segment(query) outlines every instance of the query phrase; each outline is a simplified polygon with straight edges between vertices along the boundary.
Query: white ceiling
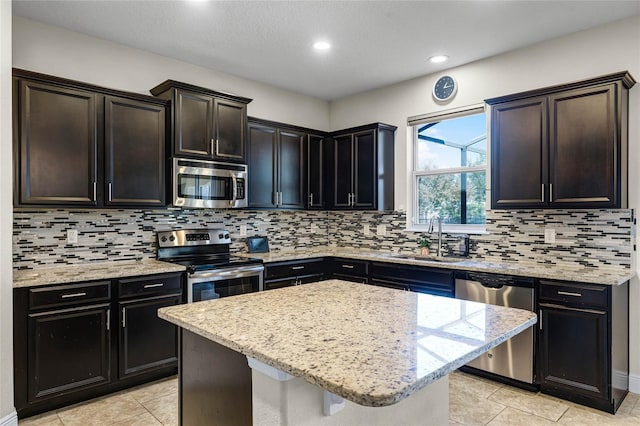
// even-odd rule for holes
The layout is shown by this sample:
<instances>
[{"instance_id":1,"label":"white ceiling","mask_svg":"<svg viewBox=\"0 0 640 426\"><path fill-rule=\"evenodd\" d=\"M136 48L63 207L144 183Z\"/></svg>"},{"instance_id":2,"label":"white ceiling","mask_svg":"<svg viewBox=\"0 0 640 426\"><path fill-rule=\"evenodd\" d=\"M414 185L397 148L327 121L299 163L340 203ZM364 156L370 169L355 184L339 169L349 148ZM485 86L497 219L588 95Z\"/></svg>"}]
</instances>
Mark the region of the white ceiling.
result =
<instances>
[{"instance_id":1,"label":"white ceiling","mask_svg":"<svg viewBox=\"0 0 640 426\"><path fill-rule=\"evenodd\" d=\"M435 72L634 15L640 14L640 1L331 1L68 1L13 1L13 14L171 57L187 62L229 73L323 99L331 100ZM310 45L319 38L331 41L333 48L325 52L315 52ZM436 65L429 63L427 57L443 53L451 56L448 62Z\"/></svg>"}]
</instances>

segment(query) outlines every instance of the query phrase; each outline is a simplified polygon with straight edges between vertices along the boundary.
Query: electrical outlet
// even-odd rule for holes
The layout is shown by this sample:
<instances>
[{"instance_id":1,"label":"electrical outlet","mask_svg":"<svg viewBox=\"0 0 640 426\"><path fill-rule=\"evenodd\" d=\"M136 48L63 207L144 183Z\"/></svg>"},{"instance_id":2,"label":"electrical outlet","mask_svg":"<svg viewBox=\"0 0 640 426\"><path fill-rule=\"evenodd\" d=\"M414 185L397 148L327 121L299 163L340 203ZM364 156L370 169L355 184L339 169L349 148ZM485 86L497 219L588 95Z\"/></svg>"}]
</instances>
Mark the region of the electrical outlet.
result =
<instances>
[{"instance_id":1,"label":"electrical outlet","mask_svg":"<svg viewBox=\"0 0 640 426\"><path fill-rule=\"evenodd\" d=\"M247 234L247 226L245 225L240 225L240 231L239 229L240 235L241 236L246 236Z\"/></svg>"},{"instance_id":2,"label":"electrical outlet","mask_svg":"<svg viewBox=\"0 0 640 426\"><path fill-rule=\"evenodd\" d=\"M556 241L556 230L551 228L546 228L544 231L544 235L545 243L548 244L554 244Z\"/></svg>"},{"instance_id":3,"label":"electrical outlet","mask_svg":"<svg viewBox=\"0 0 640 426\"><path fill-rule=\"evenodd\" d=\"M78 231L75 229L68 229L67 232L67 244L77 244L78 242Z\"/></svg>"},{"instance_id":4,"label":"electrical outlet","mask_svg":"<svg viewBox=\"0 0 640 426\"><path fill-rule=\"evenodd\" d=\"M386 236L386 225L377 225L376 235L381 236Z\"/></svg>"},{"instance_id":5,"label":"electrical outlet","mask_svg":"<svg viewBox=\"0 0 640 426\"><path fill-rule=\"evenodd\" d=\"M370 228L369 224L364 224L363 227L363 232L364 236L370 236Z\"/></svg>"}]
</instances>

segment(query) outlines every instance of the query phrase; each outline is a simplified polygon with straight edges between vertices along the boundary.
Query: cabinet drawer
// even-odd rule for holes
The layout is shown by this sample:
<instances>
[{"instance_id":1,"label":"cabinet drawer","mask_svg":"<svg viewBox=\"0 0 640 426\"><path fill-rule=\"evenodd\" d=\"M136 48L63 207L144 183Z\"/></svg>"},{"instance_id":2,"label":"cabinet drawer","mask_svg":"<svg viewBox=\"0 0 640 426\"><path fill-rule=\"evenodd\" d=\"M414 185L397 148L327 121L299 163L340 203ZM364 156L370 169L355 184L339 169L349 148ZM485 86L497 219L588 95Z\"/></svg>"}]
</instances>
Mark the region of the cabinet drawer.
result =
<instances>
[{"instance_id":1,"label":"cabinet drawer","mask_svg":"<svg viewBox=\"0 0 640 426\"><path fill-rule=\"evenodd\" d=\"M565 283L540 280L540 300L550 301L573 305L601 307L606 308L608 305L608 286L573 283Z\"/></svg>"},{"instance_id":2,"label":"cabinet drawer","mask_svg":"<svg viewBox=\"0 0 640 426\"><path fill-rule=\"evenodd\" d=\"M118 281L119 293L119 298L136 297L153 294L164 294L181 292L182 288L182 273L178 274L172 274L154 275L146 277L141 277L130 279L123 279Z\"/></svg>"},{"instance_id":3,"label":"cabinet drawer","mask_svg":"<svg viewBox=\"0 0 640 426\"><path fill-rule=\"evenodd\" d=\"M324 272L324 259L310 259L306 260L303 260L291 262L277 263L271 263L266 265L265 279L273 279L291 277L325 273Z\"/></svg>"},{"instance_id":4,"label":"cabinet drawer","mask_svg":"<svg viewBox=\"0 0 640 426\"><path fill-rule=\"evenodd\" d=\"M333 260L333 273L337 275L341 275L356 276L366 277L368 272L368 262L364 261L361 261L337 258Z\"/></svg>"},{"instance_id":5,"label":"cabinet drawer","mask_svg":"<svg viewBox=\"0 0 640 426\"><path fill-rule=\"evenodd\" d=\"M111 295L110 288L110 281L102 281L93 283L85 283L46 287L29 289L29 309L37 309L79 304L83 304L109 300Z\"/></svg>"}]
</instances>

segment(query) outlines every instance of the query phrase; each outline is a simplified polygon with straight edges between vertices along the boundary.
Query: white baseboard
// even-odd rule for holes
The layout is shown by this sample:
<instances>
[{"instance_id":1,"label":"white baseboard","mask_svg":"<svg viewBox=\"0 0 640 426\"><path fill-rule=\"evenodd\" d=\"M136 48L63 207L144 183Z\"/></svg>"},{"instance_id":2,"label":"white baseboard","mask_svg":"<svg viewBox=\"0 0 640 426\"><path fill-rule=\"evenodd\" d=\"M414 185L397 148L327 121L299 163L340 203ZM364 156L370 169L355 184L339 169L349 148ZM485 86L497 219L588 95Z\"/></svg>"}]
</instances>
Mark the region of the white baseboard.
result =
<instances>
[{"instance_id":1,"label":"white baseboard","mask_svg":"<svg viewBox=\"0 0 640 426\"><path fill-rule=\"evenodd\" d=\"M640 375L630 374L629 377L629 391L636 394L640 394Z\"/></svg>"},{"instance_id":2,"label":"white baseboard","mask_svg":"<svg viewBox=\"0 0 640 426\"><path fill-rule=\"evenodd\" d=\"M13 412L1 419L0 420L0 426L17 426L18 424L18 420L16 411L13 411Z\"/></svg>"}]
</instances>

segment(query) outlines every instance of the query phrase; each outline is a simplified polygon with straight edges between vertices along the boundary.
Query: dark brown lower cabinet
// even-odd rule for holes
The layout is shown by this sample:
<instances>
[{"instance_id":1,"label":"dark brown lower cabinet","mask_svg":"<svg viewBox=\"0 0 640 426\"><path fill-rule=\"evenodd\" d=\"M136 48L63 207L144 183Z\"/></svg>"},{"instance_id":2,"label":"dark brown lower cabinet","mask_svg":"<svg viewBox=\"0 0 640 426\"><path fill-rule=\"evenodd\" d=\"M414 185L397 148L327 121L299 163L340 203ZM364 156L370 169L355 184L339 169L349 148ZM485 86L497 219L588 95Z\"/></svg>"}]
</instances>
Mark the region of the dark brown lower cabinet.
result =
<instances>
[{"instance_id":1,"label":"dark brown lower cabinet","mask_svg":"<svg viewBox=\"0 0 640 426\"><path fill-rule=\"evenodd\" d=\"M616 411L628 393L629 375L628 282L617 286L612 286L539 280L539 309L538 382L542 392L612 413Z\"/></svg>"},{"instance_id":2,"label":"dark brown lower cabinet","mask_svg":"<svg viewBox=\"0 0 640 426\"><path fill-rule=\"evenodd\" d=\"M178 331L176 326L158 317L156 312L160 308L181 304L182 294L167 295L124 302L119 302L119 322L120 326L119 349L119 378L139 374L163 366L175 364L178 358L177 353Z\"/></svg>"},{"instance_id":3,"label":"dark brown lower cabinet","mask_svg":"<svg viewBox=\"0 0 640 426\"><path fill-rule=\"evenodd\" d=\"M110 347L109 304L94 305L30 314L28 319L29 351L28 369L34 373L29 375L28 400L32 402L65 392L76 391L110 382Z\"/></svg>"},{"instance_id":4,"label":"dark brown lower cabinet","mask_svg":"<svg viewBox=\"0 0 640 426\"><path fill-rule=\"evenodd\" d=\"M178 327L159 318L156 313L159 308L182 303L183 273L167 273L125 279L61 284L14 289L14 402L19 419L90 399L177 373L178 347Z\"/></svg>"}]
</instances>

